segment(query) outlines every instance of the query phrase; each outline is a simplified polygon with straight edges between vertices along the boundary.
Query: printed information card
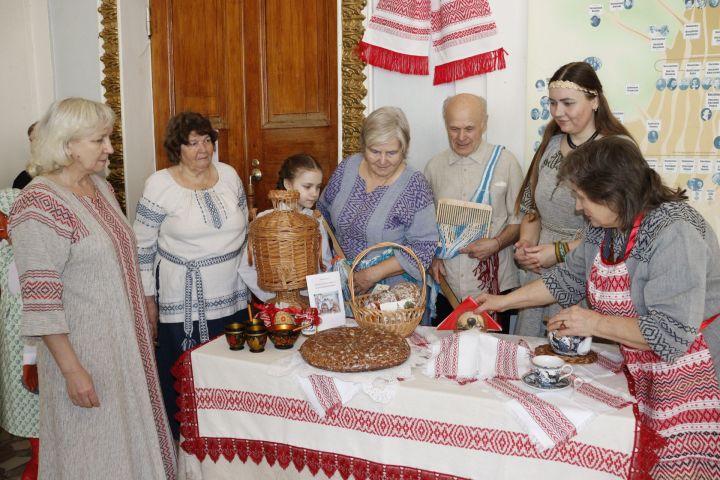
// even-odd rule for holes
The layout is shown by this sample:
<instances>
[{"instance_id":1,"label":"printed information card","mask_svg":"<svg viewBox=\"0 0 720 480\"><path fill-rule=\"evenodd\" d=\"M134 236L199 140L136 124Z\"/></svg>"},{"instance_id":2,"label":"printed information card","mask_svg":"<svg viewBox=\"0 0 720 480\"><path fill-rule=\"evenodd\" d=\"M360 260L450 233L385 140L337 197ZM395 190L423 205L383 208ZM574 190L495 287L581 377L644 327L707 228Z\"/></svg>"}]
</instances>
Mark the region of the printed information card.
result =
<instances>
[{"instance_id":1,"label":"printed information card","mask_svg":"<svg viewBox=\"0 0 720 480\"><path fill-rule=\"evenodd\" d=\"M318 327L318 331L326 330L331 328L345 325L345 310L340 277L339 272L329 272L319 274L306 276L310 306L316 308L321 319L321 323Z\"/></svg>"}]
</instances>

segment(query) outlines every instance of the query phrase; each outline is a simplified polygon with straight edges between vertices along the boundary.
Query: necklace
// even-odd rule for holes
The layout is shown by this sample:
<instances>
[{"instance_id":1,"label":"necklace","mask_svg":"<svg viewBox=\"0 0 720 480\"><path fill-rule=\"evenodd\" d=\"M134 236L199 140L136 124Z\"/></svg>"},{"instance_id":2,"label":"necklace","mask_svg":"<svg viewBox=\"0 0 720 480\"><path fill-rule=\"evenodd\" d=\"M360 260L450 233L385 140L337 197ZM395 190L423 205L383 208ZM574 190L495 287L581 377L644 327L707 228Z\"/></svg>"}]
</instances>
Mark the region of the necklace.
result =
<instances>
[{"instance_id":1,"label":"necklace","mask_svg":"<svg viewBox=\"0 0 720 480\"><path fill-rule=\"evenodd\" d=\"M593 134L586 140L579 145L577 145L572 141L570 133L567 133L566 136L567 142L569 147L574 150L575 149L579 146L592 141L598 136L599 132L598 130L595 130Z\"/></svg>"}]
</instances>

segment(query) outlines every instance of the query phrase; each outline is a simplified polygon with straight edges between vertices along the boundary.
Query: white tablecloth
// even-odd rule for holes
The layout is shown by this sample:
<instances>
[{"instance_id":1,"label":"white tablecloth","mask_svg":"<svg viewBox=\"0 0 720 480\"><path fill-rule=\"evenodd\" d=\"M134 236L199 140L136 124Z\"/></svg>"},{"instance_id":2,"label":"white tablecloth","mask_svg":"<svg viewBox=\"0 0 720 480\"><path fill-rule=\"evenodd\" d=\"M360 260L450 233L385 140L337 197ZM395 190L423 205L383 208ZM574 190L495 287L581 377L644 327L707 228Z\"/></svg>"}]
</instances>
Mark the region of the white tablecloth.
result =
<instances>
[{"instance_id":1,"label":"white tablecloth","mask_svg":"<svg viewBox=\"0 0 720 480\"><path fill-rule=\"evenodd\" d=\"M248 350L230 351L224 338L219 338L191 352L176 368L180 380L183 421L180 460L180 478L191 479L253 478L309 478L317 474L317 478L434 478L551 479L626 478L634 439L635 422L631 407L600 414L573 439L554 448L539 453L504 404L505 400L482 381L461 386L449 380L428 378L417 372L413 379L401 382L394 400L386 405L375 402L366 395L359 394L332 415L321 419L309 405L298 385L289 377L274 377L267 374L268 366L295 352L276 350L269 342L264 353L253 354ZM624 376L618 375L596 380L606 385L627 392Z\"/></svg>"}]
</instances>

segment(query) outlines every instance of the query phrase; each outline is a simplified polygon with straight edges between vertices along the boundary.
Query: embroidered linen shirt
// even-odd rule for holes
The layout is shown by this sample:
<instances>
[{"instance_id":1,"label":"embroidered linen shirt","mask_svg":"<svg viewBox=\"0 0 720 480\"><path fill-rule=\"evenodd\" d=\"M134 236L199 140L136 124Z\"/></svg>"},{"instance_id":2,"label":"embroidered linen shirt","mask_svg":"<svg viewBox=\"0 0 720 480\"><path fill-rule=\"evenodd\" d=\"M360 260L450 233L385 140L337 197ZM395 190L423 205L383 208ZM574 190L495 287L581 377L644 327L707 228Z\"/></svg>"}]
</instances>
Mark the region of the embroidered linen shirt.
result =
<instances>
[{"instance_id":1,"label":"embroidered linen shirt","mask_svg":"<svg viewBox=\"0 0 720 480\"><path fill-rule=\"evenodd\" d=\"M150 176L146 182L143 196L138 204L134 228L138 245L138 253L145 296L156 295L156 274L159 264L159 303L160 323L178 323L184 321L186 267L161 258L157 248L186 260L198 260L225 255L245 247L247 235L248 213L245 193L238 175L230 165L215 162L219 178L217 184L208 189L193 190L182 187L173 178L167 169L161 170ZM201 268L206 319L210 320L225 317L247 307L247 288L238 273L241 254L227 261ZM192 304L192 320L198 320L197 292L193 281Z\"/></svg>"},{"instance_id":2,"label":"embroidered linen shirt","mask_svg":"<svg viewBox=\"0 0 720 480\"><path fill-rule=\"evenodd\" d=\"M409 247L418 257L425 268L429 267L438 239L435 221L435 211L430 187L423 175L407 166L398 179L390 185L379 187L367 194L365 182L359 174L359 167L363 157L358 153L342 161L331 177L318 202L318 207L332 228L345 255L351 260L366 248L381 242L393 242ZM402 268L416 280L421 280L417 262L404 252L399 252L397 258ZM368 259L380 254L381 250L375 250L364 257ZM387 280L392 284L403 277L398 275Z\"/></svg>"},{"instance_id":3,"label":"embroidered linen shirt","mask_svg":"<svg viewBox=\"0 0 720 480\"><path fill-rule=\"evenodd\" d=\"M433 157L425 167L425 175L429 182L434 194L435 204L442 198L469 201L477 189L494 145L483 142L471 156L461 157L449 149ZM513 154L504 148L498 161L491 184L490 191L493 208L490 237L497 236L508 224L519 224L522 217L514 214L515 201L520 190L523 178L521 169ZM464 254L460 254L444 261L447 274L446 278L453 291L461 300L467 296L475 296L482 293L473 272L479 261ZM501 291L517 287L519 282L517 269L514 262L512 248L506 248L499 252L499 287Z\"/></svg>"}]
</instances>

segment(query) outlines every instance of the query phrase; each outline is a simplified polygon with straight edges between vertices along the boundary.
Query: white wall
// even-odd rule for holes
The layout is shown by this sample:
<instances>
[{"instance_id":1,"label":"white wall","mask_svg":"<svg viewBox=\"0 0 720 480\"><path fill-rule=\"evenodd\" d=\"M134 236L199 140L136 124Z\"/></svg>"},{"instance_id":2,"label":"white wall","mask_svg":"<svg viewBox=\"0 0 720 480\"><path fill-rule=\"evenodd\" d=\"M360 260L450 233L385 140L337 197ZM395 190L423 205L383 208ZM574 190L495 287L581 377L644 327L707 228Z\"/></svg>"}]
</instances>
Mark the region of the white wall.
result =
<instances>
[{"instance_id":1,"label":"white wall","mask_svg":"<svg viewBox=\"0 0 720 480\"><path fill-rule=\"evenodd\" d=\"M76 96L98 101L102 101L100 54L98 0L47 0L51 34L56 99Z\"/></svg>"},{"instance_id":2,"label":"white wall","mask_svg":"<svg viewBox=\"0 0 720 480\"><path fill-rule=\"evenodd\" d=\"M125 164L126 203L128 219L134 221L136 205L142 194L145 180L155 171L153 114L150 40L147 35L146 24L146 10L148 0L120 0L118 7L118 19L120 35L120 58L122 101L124 158Z\"/></svg>"},{"instance_id":3,"label":"white wall","mask_svg":"<svg viewBox=\"0 0 720 480\"><path fill-rule=\"evenodd\" d=\"M4 140L6 157L3 161L2 184L8 184L26 162L28 154L24 131L28 124L37 119L54 99L74 95L100 100L102 96L98 31L97 0L0 0L0 58L3 62L1 98L8 114L0 118L0 138ZM441 115L441 104L447 96L461 92L471 92L485 96L488 101L489 124L487 137L490 142L504 144L525 164L530 160L521 157L524 147L525 71L527 42L527 0L492 3L503 46L509 53L505 70L440 86L433 86L431 77L408 76L368 67L368 109L391 104L403 108L411 123L412 140L409 161L415 168L422 169L431 156L448 146ZM118 9L126 185L128 215L132 219L147 176L154 172L154 159L150 46L145 30L145 11L148 0L118 0ZM18 49L16 45L26 45L25 49ZM338 0L339 12L342 1Z\"/></svg>"},{"instance_id":4,"label":"white wall","mask_svg":"<svg viewBox=\"0 0 720 480\"><path fill-rule=\"evenodd\" d=\"M504 145L516 156L523 167L530 159L523 159L525 132L524 116L526 89L525 83L527 54L527 0L493 2L492 6L502 44L508 53L506 69L481 76L468 78L451 84L432 86L432 76L420 76L404 75L373 67L366 68L369 112L383 105L394 105L403 109L410 123L411 131L411 146L408 158L408 163L420 171L433 155L447 148L448 144L441 112L444 99L457 93L469 92L485 97L488 102L489 123L486 137L489 142ZM366 22L370 15L371 4L366 9Z\"/></svg>"},{"instance_id":5,"label":"white wall","mask_svg":"<svg viewBox=\"0 0 720 480\"><path fill-rule=\"evenodd\" d=\"M29 157L29 146L26 133L27 127L38 119L52 101L54 96L47 8L46 0L1 0L0 5L0 60L2 64L0 71L0 103L4 112L0 117L0 142L3 154L0 160L0 188L10 187L15 176L24 169Z\"/></svg>"}]
</instances>

